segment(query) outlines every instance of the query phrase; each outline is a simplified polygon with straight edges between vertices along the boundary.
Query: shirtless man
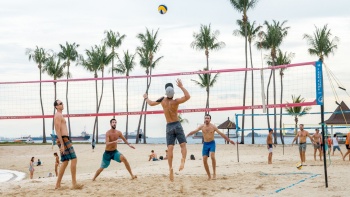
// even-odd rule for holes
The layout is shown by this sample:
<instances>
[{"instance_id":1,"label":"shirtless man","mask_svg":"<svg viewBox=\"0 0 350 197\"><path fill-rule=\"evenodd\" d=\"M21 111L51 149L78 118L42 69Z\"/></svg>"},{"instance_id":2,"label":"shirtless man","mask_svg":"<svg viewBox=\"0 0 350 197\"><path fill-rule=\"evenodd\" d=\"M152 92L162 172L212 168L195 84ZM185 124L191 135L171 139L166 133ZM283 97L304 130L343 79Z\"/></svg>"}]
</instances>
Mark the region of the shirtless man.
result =
<instances>
[{"instance_id":1,"label":"shirtless man","mask_svg":"<svg viewBox=\"0 0 350 197\"><path fill-rule=\"evenodd\" d=\"M304 126L305 125L301 124L299 126L300 131L298 131L298 132L293 140L292 145L292 147L294 143L299 136L299 150L301 162L302 165L306 165L305 162L306 143L306 137L309 137L312 143L314 143L314 142L308 131L304 130Z\"/></svg>"},{"instance_id":2,"label":"shirtless man","mask_svg":"<svg viewBox=\"0 0 350 197\"><path fill-rule=\"evenodd\" d=\"M60 149L61 159L62 164L59 170L55 189L57 189L61 188L61 181L66 168L69 162L70 159L71 161L71 167L72 185L72 189L80 189L84 186L80 184L77 184L76 179L76 172L77 158L73 147L72 144L69 139L66 122L62 114L63 109L64 109L62 101L58 100L57 99L54 103L54 107L55 107L57 111L54 117L54 121L55 129L57 137L56 143Z\"/></svg>"},{"instance_id":3,"label":"shirtless man","mask_svg":"<svg viewBox=\"0 0 350 197\"><path fill-rule=\"evenodd\" d=\"M228 137L218 130L218 129L214 124L210 123L211 121L211 116L207 113L204 118L204 124L201 125L196 129L187 134L186 137L190 136L196 133L201 130L202 130L204 140L202 152L203 159L203 163L209 180L211 179L211 176L209 168L207 161L209 156L210 156L212 161L213 175L212 179L215 180L216 178L216 165L215 150L216 146L214 138L215 131L216 132L221 135L224 139L232 144L235 144L234 141L230 140Z\"/></svg>"},{"instance_id":4,"label":"shirtless man","mask_svg":"<svg viewBox=\"0 0 350 197\"><path fill-rule=\"evenodd\" d=\"M166 127L166 136L168 151L168 162L170 174L169 177L172 182L174 178L172 163L173 159L173 151L176 138L180 145L181 149L182 157L180 166L179 171L183 170L187 153L186 145L187 141L181 124L178 118L178 108L179 104L183 103L190 99L190 95L186 89L184 88L182 83L180 79L176 80L177 85L182 91L184 93L184 97L173 99L174 93L173 84L168 82L165 86L166 93L166 97L162 97L155 101L150 100L147 94L144 94L143 96L147 103L151 106L153 106L161 104L163 109L167 124Z\"/></svg>"},{"instance_id":5,"label":"shirtless man","mask_svg":"<svg viewBox=\"0 0 350 197\"><path fill-rule=\"evenodd\" d=\"M344 155L343 158L344 162L346 157L348 154L349 156L349 160L350 160L350 156L349 153L350 155L350 132L348 132L346 139L345 144L347 151Z\"/></svg>"},{"instance_id":6,"label":"shirtless man","mask_svg":"<svg viewBox=\"0 0 350 197\"><path fill-rule=\"evenodd\" d=\"M267 144L267 148L269 153L268 156L268 164L272 164L272 160L273 144L273 129L270 128L269 130L269 134L268 134L266 142ZM274 146L276 147L275 143Z\"/></svg>"},{"instance_id":7,"label":"shirtless man","mask_svg":"<svg viewBox=\"0 0 350 197\"><path fill-rule=\"evenodd\" d=\"M158 161L157 154L153 152L155 151L153 150L152 150L150 155L149 156L149 161L152 161L150 160L154 161Z\"/></svg>"},{"instance_id":8,"label":"shirtless man","mask_svg":"<svg viewBox=\"0 0 350 197\"><path fill-rule=\"evenodd\" d=\"M55 172L56 178L58 175L58 171L59 161L59 157L57 153L56 152L54 153L55 159Z\"/></svg>"},{"instance_id":9,"label":"shirtless man","mask_svg":"<svg viewBox=\"0 0 350 197\"><path fill-rule=\"evenodd\" d=\"M321 142L322 136L319 132L319 130L317 127L315 130L315 134L312 135L312 137L315 143L314 144L314 159L316 162L316 153L318 149L319 151L320 162L321 160L322 162L322 155Z\"/></svg>"},{"instance_id":10,"label":"shirtless man","mask_svg":"<svg viewBox=\"0 0 350 197\"><path fill-rule=\"evenodd\" d=\"M106 132L106 136L105 141L106 146L105 151L102 158L102 162L100 167L96 172L93 178L93 181L97 180L96 179L102 171L110 165L110 160L114 160L120 163L123 162L126 168L130 174L131 175L131 179L134 179L138 177L134 175L133 174L129 164L127 160L124 155L117 150L117 144L118 138L121 138L124 142L126 144L131 148L135 149L135 147L129 144L123 135L121 131L117 130L116 131L116 126L117 122L114 118L110 120L110 123L111 129Z\"/></svg>"}]
</instances>

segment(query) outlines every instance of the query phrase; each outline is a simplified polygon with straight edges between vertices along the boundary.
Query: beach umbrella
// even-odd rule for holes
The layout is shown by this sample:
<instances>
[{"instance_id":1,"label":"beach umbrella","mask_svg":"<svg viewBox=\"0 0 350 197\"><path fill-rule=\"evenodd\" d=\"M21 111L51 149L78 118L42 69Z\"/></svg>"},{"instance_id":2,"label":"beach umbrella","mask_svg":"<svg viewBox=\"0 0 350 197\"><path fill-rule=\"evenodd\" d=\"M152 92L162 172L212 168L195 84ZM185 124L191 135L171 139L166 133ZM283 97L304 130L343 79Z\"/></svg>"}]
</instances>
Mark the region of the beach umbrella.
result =
<instances>
[{"instance_id":1,"label":"beach umbrella","mask_svg":"<svg viewBox=\"0 0 350 197\"><path fill-rule=\"evenodd\" d=\"M230 121L229 116L228 119L224 122L218 126L218 129L227 129L227 136L229 139L229 133L230 129L236 129L236 124L234 122ZM230 143L228 142L227 142L228 144Z\"/></svg>"}]
</instances>

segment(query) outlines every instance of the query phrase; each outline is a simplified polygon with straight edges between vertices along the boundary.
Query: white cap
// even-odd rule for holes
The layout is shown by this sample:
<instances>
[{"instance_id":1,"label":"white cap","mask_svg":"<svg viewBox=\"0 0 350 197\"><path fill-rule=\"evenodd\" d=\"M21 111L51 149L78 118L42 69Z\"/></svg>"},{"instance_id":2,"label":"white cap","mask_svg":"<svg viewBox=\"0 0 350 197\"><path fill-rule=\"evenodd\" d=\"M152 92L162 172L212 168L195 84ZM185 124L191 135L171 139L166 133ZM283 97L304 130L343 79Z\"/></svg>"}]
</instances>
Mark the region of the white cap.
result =
<instances>
[{"instance_id":1,"label":"white cap","mask_svg":"<svg viewBox=\"0 0 350 197\"><path fill-rule=\"evenodd\" d=\"M174 94L174 90L173 87L169 86L165 89L167 97L169 98L173 98Z\"/></svg>"}]
</instances>

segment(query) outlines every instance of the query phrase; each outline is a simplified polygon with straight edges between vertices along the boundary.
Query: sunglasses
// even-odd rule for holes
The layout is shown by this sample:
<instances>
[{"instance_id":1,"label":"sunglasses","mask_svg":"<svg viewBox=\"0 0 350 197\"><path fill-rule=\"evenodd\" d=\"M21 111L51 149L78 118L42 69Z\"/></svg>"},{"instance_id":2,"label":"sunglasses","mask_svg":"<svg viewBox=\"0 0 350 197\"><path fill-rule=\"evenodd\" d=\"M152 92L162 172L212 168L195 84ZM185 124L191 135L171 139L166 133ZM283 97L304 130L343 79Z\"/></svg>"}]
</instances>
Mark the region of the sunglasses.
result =
<instances>
[{"instance_id":1,"label":"sunglasses","mask_svg":"<svg viewBox=\"0 0 350 197\"><path fill-rule=\"evenodd\" d=\"M57 105L63 105L62 101L61 103L57 103Z\"/></svg>"}]
</instances>

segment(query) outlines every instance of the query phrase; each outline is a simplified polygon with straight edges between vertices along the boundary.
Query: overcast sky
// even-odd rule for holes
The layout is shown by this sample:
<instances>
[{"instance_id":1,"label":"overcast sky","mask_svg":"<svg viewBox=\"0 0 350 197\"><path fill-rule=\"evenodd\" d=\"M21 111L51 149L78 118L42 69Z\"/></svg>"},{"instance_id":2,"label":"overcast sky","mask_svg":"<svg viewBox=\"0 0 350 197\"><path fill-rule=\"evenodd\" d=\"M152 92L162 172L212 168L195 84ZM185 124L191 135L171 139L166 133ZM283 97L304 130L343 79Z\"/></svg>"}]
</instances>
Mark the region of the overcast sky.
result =
<instances>
[{"instance_id":1,"label":"overcast sky","mask_svg":"<svg viewBox=\"0 0 350 197\"><path fill-rule=\"evenodd\" d=\"M33 0L12 0L10 1L0 1L0 82L15 81L38 80L38 74L37 67L33 62L29 62L25 52L26 48L34 48L38 46L58 52L59 44L63 44L67 41L80 44L78 51L84 55L84 50L96 44L100 44L106 30L116 31L127 36L118 52L126 50L133 52L140 43L136 37L137 33L144 33L146 27L150 29L159 30L159 38L163 41L158 56L164 56L160 67L153 72L160 73L197 70L204 67L205 63L204 52L194 50L189 46L193 39L192 34L198 31L201 24L207 25L211 23L212 29L220 31L219 40L226 43L226 47L219 51L210 53L211 69L237 68L244 67L244 39L232 35L233 30L237 29L236 20L241 18L241 14L234 10L228 0L194 0L182 1L160 0L134 0L130 1L122 0L67 0L55 1ZM274 20L281 21L287 20L286 26L291 27L285 40L281 46L281 50L296 53L292 63L314 61L317 57L311 57L307 52L308 45L302 38L305 33L312 34L316 27L321 27L327 23L333 35L338 36L340 40L336 53L325 60L327 65L347 89L350 89L350 81L347 75L348 71L348 59L350 48L350 14L348 10L350 6L350 1L346 0L331 1L327 0L260 0L254 9L248 12L248 18L260 25L266 20L270 22ZM40 135L40 120L34 120L19 127L14 120L6 121L0 120L0 136L19 136L29 134ZM202 119L202 114L194 114L186 117L192 124L184 125L185 130L193 130ZM72 78L91 77L90 73L79 67L71 66ZM166 136L163 132L164 125L157 126L152 136ZM254 47L253 51L255 64L261 65L260 53ZM159 4L165 4L168 8L168 12L162 16L157 10ZM335 110L334 100L330 100L326 107L327 111ZM213 122L223 122L222 117L213 117ZM101 130L108 130L109 124L101 124ZM145 71L136 68L133 74L141 74ZM74 130L82 130L82 125L77 125ZM14 124L20 132L14 134ZM125 128L121 120L120 122L121 131ZM51 79L45 73L42 79ZM234 116L231 114L224 114L223 117ZM8 107L0 104L0 109ZM344 97L348 102L350 97Z\"/></svg>"}]
</instances>

